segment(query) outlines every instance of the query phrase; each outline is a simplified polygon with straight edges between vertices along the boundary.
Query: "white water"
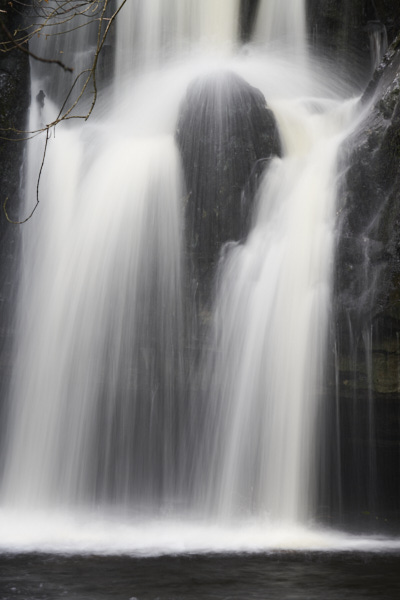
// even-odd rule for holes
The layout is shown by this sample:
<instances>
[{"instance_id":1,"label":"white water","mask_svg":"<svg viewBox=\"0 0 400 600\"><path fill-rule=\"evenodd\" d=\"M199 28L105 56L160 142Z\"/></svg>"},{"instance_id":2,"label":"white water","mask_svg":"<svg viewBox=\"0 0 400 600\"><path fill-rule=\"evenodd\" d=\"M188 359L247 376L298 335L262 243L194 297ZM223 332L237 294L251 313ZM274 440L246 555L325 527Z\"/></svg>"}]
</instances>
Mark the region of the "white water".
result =
<instances>
[{"instance_id":1,"label":"white water","mask_svg":"<svg viewBox=\"0 0 400 600\"><path fill-rule=\"evenodd\" d=\"M304 0L284 0L284 2L277 0L260 0L255 30L255 38L258 42L267 43L277 43L281 49L288 48L293 52L292 59L296 60L300 57L304 56L306 49L306 25L304 4Z\"/></svg>"},{"instance_id":2,"label":"white water","mask_svg":"<svg viewBox=\"0 0 400 600\"><path fill-rule=\"evenodd\" d=\"M181 519L125 519L108 513L96 514L51 512L23 512L10 509L5 515L0 515L0 552L39 552L62 554L129 555L141 557L206 553L257 553L281 551L348 552L384 552L400 550L400 540L376 537L356 536L337 531L326 530L298 525L286 527L281 525L273 527L267 522L260 519L227 526L223 524Z\"/></svg>"},{"instance_id":3,"label":"white water","mask_svg":"<svg viewBox=\"0 0 400 600\"><path fill-rule=\"evenodd\" d=\"M51 140L42 180L40 209L25 228L17 344L10 396L0 518L2 549L77 552L121 552L149 554L194 551L254 551L289 547L322 549L363 547L364 542L307 527L315 512L315 440L330 304L335 216L337 151L352 123L356 103L341 99L328 81L314 79L310 71L265 50L251 49L246 57L225 54L237 44L238 3L196 2L195 18L184 0L171 3L147 1L127 3L119 17L117 78L127 82L85 127L61 125ZM261 90L276 114L284 150L284 159L275 159L260 186L252 231L245 243L227 250L221 271L210 336L212 351L205 354L199 377L206 392L206 404L200 412L189 388L195 366L186 360L190 343L184 330L183 208L185 197L180 161L174 140L179 104L194 77L219 69L232 69ZM292 21L276 1L268 18L284 21L284 34L304 40L304 17ZM27 205L31 204L41 147L35 143L30 148ZM52 118L55 109L47 99L43 115L32 106L32 125ZM211 50L185 54L183 48L199 48L200 40L210 40ZM130 27L138 27L133 44L128 43ZM202 426L192 418L201 412L205 416ZM380 547L378 540L365 542L365 547ZM37 78L33 85L42 88L44 78ZM258 21L257 37L265 26Z\"/></svg>"},{"instance_id":4,"label":"white water","mask_svg":"<svg viewBox=\"0 0 400 600\"><path fill-rule=\"evenodd\" d=\"M385 25L379 22L370 22L369 24L368 31L369 35L371 52L372 64L372 69L373 71L378 68L385 53L388 47L388 40L387 33Z\"/></svg>"},{"instance_id":5,"label":"white water","mask_svg":"<svg viewBox=\"0 0 400 600\"><path fill-rule=\"evenodd\" d=\"M179 350L179 324L182 319L179 292L181 285L181 245L180 202L183 196L179 175L179 160L171 135L137 139L125 135L123 140L95 138L85 143L72 130L57 133L57 142L49 155L43 182L49 204L37 221L39 239L28 242L29 253L24 266L27 276L21 291L29 308L22 314L19 326L21 339L17 360L20 367L13 380L12 431L5 477L7 501L30 506L69 504L109 494L106 489L112 480L112 495L123 501L132 485L133 452L161 454L163 463L169 463L174 431L169 403L175 401L174 381L179 378L179 359L174 360ZM148 393L153 401L162 392L162 414L152 416L140 396L141 376L138 369L147 369L147 376L155 381ZM93 152L93 144L104 144L104 149L89 166L82 152ZM159 353L167 356L175 373L162 372L165 367L156 365ZM149 456L136 469L157 469ZM152 331L157 337L157 345L151 337ZM157 282L151 273L156 269Z\"/></svg>"},{"instance_id":6,"label":"white water","mask_svg":"<svg viewBox=\"0 0 400 600\"><path fill-rule=\"evenodd\" d=\"M268 515L274 521L303 523L315 512L313 504L316 461L315 457L318 402L323 371L330 305L336 197L335 166L338 147L343 138L343 128L351 119L354 105L322 101L312 110L301 102L274 106L286 152L284 160L275 159L260 186L258 198L258 212L253 230L246 243L232 248L222 266L214 318L216 357L212 370L211 396L218 398L214 418L216 422L216 444L211 462L215 483L210 488L213 503L216 489L220 515L250 511Z\"/></svg>"},{"instance_id":7,"label":"white water","mask_svg":"<svg viewBox=\"0 0 400 600\"><path fill-rule=\"evenodd\" d=\"M119 59L117 63L118 79L130 74L133 69L148 70L161 65L165 61L202 46L209 46L227 50L231 49L236 41L238 30L239 0L203 0L199 2L195 0L146 0L130 0L124 10L123 17L118 23L118 49Z\"/></svg>"}]
</instances>

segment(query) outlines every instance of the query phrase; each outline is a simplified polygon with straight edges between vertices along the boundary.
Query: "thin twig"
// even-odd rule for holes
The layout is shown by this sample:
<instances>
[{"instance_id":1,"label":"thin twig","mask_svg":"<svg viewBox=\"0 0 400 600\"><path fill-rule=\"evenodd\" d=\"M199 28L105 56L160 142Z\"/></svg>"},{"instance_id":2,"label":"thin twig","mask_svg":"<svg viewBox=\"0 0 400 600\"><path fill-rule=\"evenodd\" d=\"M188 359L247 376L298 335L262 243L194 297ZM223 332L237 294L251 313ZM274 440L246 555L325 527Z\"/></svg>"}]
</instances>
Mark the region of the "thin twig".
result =
<instances>
[{"instance_id":1,"label":"thin twig","mask_svg":"<svg viewBox=\"0 0 400 600\"><path fill-rule=\"evenodd\" d=\"M0 26L3 31L12 43L14 47L26 54L32 58L38 61L46 63L56 64L68 72L73 72L73 68L67 66L59 60L55 59L47 59L39 56L33 53L24 46L16 42L11 34L5 25L3 21L0 21Z\"/></svg>"},{"instance_id":2,"label":"thin twig","mask_svg":"<svg viewBox=\"0 0 400 600\"><path fill-rule=\"evenodd\" d=\"M46 137L43 155L38 177L36 189L36 202L33 208L30 213L25 219L18 221L12 220L9 216L7 210L8 196L5 200L3 204L3 210L5 215L8 222L15 225L21 225L25 223L30 220L33 215L38 207L40 202L39 195L39 188L43 169L46 155L48 142L50 135L50 131L48 128L46 131Z\"/></svg>"},{"instance_id":3,"label":"thin twig","mask_svg":"<svg viewBox=\"0 0 400 600\"><path fill-rule=\"evenodd\" d=\"M41 7L40 11L44 21L32 32L22 38L22 44L16 41L0 20L0 24L13 45L33 58L42 62L59 64L65 71L73 72L72 68L66 67L61 61L41 58L27 50L23 45L35 35L39 35L45 27L56 26L66 23L79 16L90 16L92 22L99 21L97 37L97 44L91 67L80 72L75 78L55 120L42 129L29 132L20 132L30 136L24 139L28 139L46 131L46 137L43 155L38 177L36 191L36 203L28 216L23 220L15 221L10 218L7 212L8 197L3 204L3 210L9 223L20 225L31 219L39 204L39 188L47 150L48 143L50 136L50 130L55 128L60 122L72 119L88 119L93 111L98 95L96 72L100 53L104 45L111 26L128 0L123 0L118 8L110 18L104 16L109 4L109 0L97 0L88 3L83 0L80 7L74 6L74 12L68 0L64 0L47 12L45 7ZM92 80L93 90L93 97L91 105L86 115L75 115L71 114L82 98L89 85ZM70 107L66 109L67 103L78 82L85 74L87 75L77 97ZM53 34L44 34L46 37L66 33L61 32ZM102 35L102 26L107 21L107 25ZM67 30L70 32L82 26ZM91 8L93 15L88 15Z\"/></svg>"}]
</instances>

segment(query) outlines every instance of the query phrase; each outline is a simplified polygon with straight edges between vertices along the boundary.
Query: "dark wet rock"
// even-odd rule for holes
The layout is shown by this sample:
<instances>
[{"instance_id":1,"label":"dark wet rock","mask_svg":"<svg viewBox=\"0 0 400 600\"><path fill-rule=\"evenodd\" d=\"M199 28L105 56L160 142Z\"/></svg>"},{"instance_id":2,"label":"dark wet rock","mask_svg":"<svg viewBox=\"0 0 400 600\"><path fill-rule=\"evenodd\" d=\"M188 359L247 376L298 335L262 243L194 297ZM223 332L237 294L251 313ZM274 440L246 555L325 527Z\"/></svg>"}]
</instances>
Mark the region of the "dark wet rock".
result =
<instances>
[{"instance_id":1,"label":"dark wet rock","mask_svg":"<svg viewBox=\"0 0 400 600\"><path fill-rule=\"evenodd\" d=\"M240 27L241 37L243 41L248 41L251 37L254 26L259 3L259 0L241 0L240 11Z\"/></svg>"},{"instance_id":2,"label":"dark wet rock","mask_svg":"<svg viewBox=\"0 0 400 600\"><path fill-rule=\"evenodd\" d=\"M381 319L383 313L389 318L400 319L399 291L400 271L400 50L395 42L375 76L364 97L364 102L373 101L360 128L350 141L345 161L351 166L347 170L342 209L342 229L338 252L338 275L337 284L339 303L343 310L357 316L360 321Z\"/></svg>"},{"instance_id":3,"label":"dark wet rock","mask_svg":"<svg viewBox=\"0 0 400 600\"><path fill-rule=\"evenodd\" d=\"M339 196L339 231L336 261L334 306L335 324L328 361L330 370L326 389L328 410L323 437L330 442L324 449L331 463L331 489L337 489L337 481L342 482L336 505L332 502L333 512L337 511L340 521L346 513L354 515L362 507L381 518L397 511L400 493L396 474L399 468L400 423L399 418L400 366L400 36L395 39L369 84L361 100L366 112L363 121L347 143L342 156L343 184Z\"/></svg>"},{"instance_id":4,"label":"dark wet rock","mask_svg":"<svg viewBox=\"0 0 400 600\"><path fill-rule=\"evenodd\" d=\"M400 29L400 3L396 0L331 0L307 0L307 6L309 33L312 44L330 60L342 70L349 72L350 68L352 80L357 80L361 86L367 82L374 69L371 44L373 40L373 35L381 33L383 42L386 38L390 46Z\"/></svg>"},{"instance_id":5,"label":"dark wet rock","mask_svg":"<svg viewBox=\"0 0 400 600\"><path fill-rule=\"evenodd\" d=\"M400 3L396 0L374 0L373 4L376 10L376 18L380 20L385 26L387 31L389 42L391 44L397 36L400 29Z\"/></svg>"},{"instance_id":6,"label":"dark wet rock","mask_svg":"<svg viewBox=\"0 0 400 600\"><path fill-rule=\"evenodd\" d=\"M393 44L363 97L363 102L371 103L362 124L349 142L344 160L348 167L343 188L341 212L341 225L336 264L336 294L335 301L337 328L338 366L338 381L341 399L365 398L372 394L376 404L374 409L378 416L383 408L379 402L399 393L400 325L400 50L398 39Z\"/></svg>"},{"instance_id":7,"label":"dark wet rock","mask_svg":"<svg viewBox=\"0 0 400 600\"><path fill-rule=\"evenodd\" d=\"M272 157L281 154L280 143L276 123L272 112L268 109L263 94L234 73L224 72L196 79L189 87L181 107L176 136L181 152L187 188L186 209L186 227L190 256L194 264L195 276L202 287L208 288L208 282L214 272L222 245L230 240L237 241L246 236L257 179Z\"/></svg>"},{"instance_id":8,"label":"dark wet rock","mask_svg":"<svg viewBox=\"0 0 400 600\"><path fill-rule=\"evenodd\" d=\"M29 64L29 57L18 49L10 46L9 52L0 52L0 127L2 131L0 143L0 162L2 167L0 176L1 204L7 196L11 204L17 200L19 185L19 172L23 149L23 144L19 140L24 136L17 133L26 129L27 113L30 101ZM17 30L24 27L24 15L16 12L10 8L9 3L4 0L0 0L0 9L6 13L0 13L1 20L9 31L13 33ZM6 33L0 28L0 45L8 41ZM4 232L5 226L2 216L0 232Z\"/></svg>"},{"instance_id":9,"label":"dark wet rock","mask_svg":"<svg viewBox=\"0 0 400 600\"><path fill-rule=\"evenodd\" d=\"M29 56L15 48L7 52L0 52L0 175L0 323L0 388L4 378L3 374L9 371L11 339L10 317L14 303L14 284L16 280L17 263L18 227L8 223L3 211L3 202L8 199L7 209L12 219L18 219L20 199L21 166L23 161L24 145L22 139L26 136L17 132L26 130L27 115L30 99ZM9 31L13 33L24 26L24 14L13 10L7 0L0 0L0 15L0 19ZM0 27L0 46L8 40L5 33Z\"/></svg>"},{"instance_id":10,"label":"dark wet rock","mask_svg":"<svg viewBox=\"0 0 400 600\"><path fill-rule=\"evenodd\" d=\"M371 20L376 19L376 14L371 0L353 0L349 2L345 0L308 0L307 6L309 31L313 45L321 52L325 53L335 63L340 65L341 70L349 65L361 79L360 83L368 77L370 68L369 36L367 30L367 23Z\"/></svg>"}]
</instances>

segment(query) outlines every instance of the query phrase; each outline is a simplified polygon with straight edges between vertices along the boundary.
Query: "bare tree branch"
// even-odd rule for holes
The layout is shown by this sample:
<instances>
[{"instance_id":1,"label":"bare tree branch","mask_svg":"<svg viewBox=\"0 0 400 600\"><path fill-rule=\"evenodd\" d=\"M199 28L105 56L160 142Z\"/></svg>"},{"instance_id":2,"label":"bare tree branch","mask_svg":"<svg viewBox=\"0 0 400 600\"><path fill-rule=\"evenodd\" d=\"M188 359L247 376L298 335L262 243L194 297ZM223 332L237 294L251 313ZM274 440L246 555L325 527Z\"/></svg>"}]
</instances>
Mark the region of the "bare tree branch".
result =
<instances>
[{"instance_id":1,"label":"bare tree branch","mask_svg":"<svg viewBox=\"0 0 400 600\"><path fill-rule=\"evenodd\" d=\"M10 224L17 225L21 225L25 223L31 219L34 213L38 207L40 202L39 194L39 190L40 182L45 161L48 143L50 136L50 129L46 129L46 135L45 144L40 168L37 181L36 192L36 202L33 208L30 213L25 219L17 221L10 218L8 214L7 209L8 198L6 198L3 204L3 210L7 220Z\"/></svg>"},{"instance_id":2,"label":"bare tree branch","mask_svg":"<svg viewBox=\"0 0 400 600\"><path fill-rule=\"evenodd\" d=\"M67 66L59 60L43 58L31 52L27 47L30 40L35 36L42 36L46 39L54 36L67 35L76 30L94 23L98 21L96 46L90 67L77 74L62 104L55 120L39 130L23 132L11 129L1 131L12 131L17 134L26 134L19 141L28 140L42 133L46 135L42 160L37 181L35 206L27 217L21 220L12 220L7 213L8 197L3 204L3 210L8 222L13 224L20 225L31 219L39 204L39 188L51 130L63 121L74 119L88 120L93 112L98 96L97 73L98 61L111 27L128 0L123 0L118 7L110 17L105 16L112 0L84 0L73 2L69 0L56 0L51 6L46 6L41 2L35 2L33 6L36 16L41 21L28 27L22 31L16 31L13 36L1 20L0 25L9 40L0 44L0 51L5 52L15 48L27 54L33 59L45 63L53 63L59 65L66 72L73 72L73 68ZM89 109L83 114L72 114L82 100L90 85L92 86L92 99ZM83 77L83 81L76 98L68 108L68 103ZM78 17L87 17L87 23L77 24ZM73 26L61 32L60 27L69 23Z\"/></svg>"},{"instance_id":3,"label":"bare tree branch","mask_svg":"<svg viewBox=\"0 0 400 600\"><path fill-rule=\"evenodd\" d=\"M5 25L3 21L0 20L0 26L3 31L8 38L14 46L16 48L29 56L35 60L45 63L56 64L68 72L73 72L73 68L67 66L59 60L55 59L47 59L39 56L30 51L30 50L21 44L15 41L13 37Z\"/></svg>"}]
</instances>

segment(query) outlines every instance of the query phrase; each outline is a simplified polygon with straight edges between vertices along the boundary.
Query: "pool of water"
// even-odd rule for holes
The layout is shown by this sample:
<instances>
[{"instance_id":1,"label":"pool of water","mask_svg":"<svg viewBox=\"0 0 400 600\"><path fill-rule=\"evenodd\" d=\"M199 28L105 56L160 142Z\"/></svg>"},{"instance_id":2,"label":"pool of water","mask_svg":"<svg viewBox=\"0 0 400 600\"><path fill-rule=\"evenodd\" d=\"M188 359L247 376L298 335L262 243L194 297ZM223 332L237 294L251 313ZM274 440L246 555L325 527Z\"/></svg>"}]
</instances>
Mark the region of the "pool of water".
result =
<instances>
[{"instance_id":1,"label":"pool of water","mask_svg":"<svg viewBox=\"0 0 400 600\"><path fill-rule=\"evenodd\" d=\"M394 600L400 597L400 552L343 552L339 553L286 551L266 554L226 555L188 555L139 558L126 556L70 556L43 554L0 554L0 599L49 600L61 598L70 598L82 600L179 600L203 599L228 600L232 599L305 600L367 600L371 599Z\"/></svg>"}]
</instances>

